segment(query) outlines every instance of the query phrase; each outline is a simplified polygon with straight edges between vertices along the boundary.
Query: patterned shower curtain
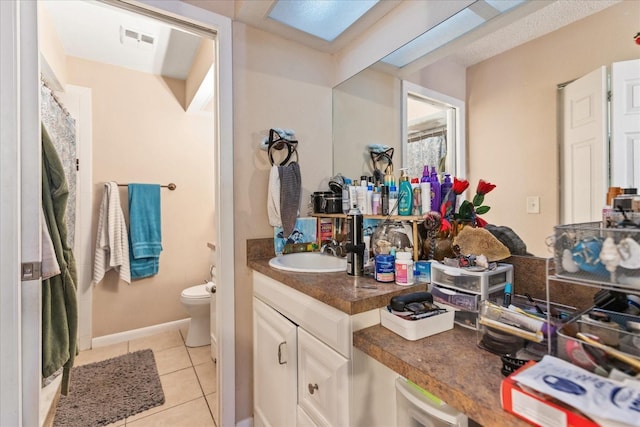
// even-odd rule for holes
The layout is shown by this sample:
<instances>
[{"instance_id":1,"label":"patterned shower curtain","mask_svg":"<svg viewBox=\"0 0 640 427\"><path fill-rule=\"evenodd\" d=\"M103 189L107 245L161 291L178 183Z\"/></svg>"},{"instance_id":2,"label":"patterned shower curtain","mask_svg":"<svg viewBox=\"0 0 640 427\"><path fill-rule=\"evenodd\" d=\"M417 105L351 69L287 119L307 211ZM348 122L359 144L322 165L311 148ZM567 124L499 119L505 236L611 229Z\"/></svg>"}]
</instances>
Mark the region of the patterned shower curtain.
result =
<instances>
[{"instance_id":1,"label":"patterned shower curtain","mask_svg":"<svg viewBox=\"0 0 640 427\"><path fill-rule=\"evenodd\" d=\"M421 177L423 173L423 169L426 164L431 167L435 166L438 171L442 173L447 151L446 138L443 136L429 136L407 144L407 167L409 176L416 177Z\"/></svg>"},{"instance_id":2,"label":"patterned shower curtain","mask_svg":"<svg viewBox=\"0 0 640 427\"><path fill-rule=\"evenodd\" d=\"M75 120L68 112L49 87L43 82L41 82L41 119L51 139L62 162L69 189L69 194L66 211L66 222L68 233L68 246L74 249L76 216L76 141Z\"/></svg>"}]
</instances>

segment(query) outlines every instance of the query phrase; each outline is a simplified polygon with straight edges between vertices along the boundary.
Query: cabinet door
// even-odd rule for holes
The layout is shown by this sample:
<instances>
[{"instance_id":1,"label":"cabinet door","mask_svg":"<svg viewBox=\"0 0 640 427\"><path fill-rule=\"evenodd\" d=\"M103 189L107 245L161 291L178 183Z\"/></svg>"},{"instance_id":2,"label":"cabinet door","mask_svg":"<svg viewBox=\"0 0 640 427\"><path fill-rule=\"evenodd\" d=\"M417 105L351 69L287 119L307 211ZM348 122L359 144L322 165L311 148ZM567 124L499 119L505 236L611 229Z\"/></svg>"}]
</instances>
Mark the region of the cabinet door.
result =
<instances>
[{"instance_id":1,"label":"cabinet door","mask_svg":"<svg viewBox=\"0 0 640 427\"><path fill-rule=\"evenodd\" d=\"M318 426L329 426L340 427L349 425L349 400L350 396L349 379L349 360L344 357L299 327L298 332L298 400L300 406Z\"/></svg>"},{"instance_id":2,"label":"cabinet door","mask_svg":"<svg viewBox=\"0 0 640 427\"><path fill-rule=\"evenodd\" d=\"M254 333L253 341L254 347L254 422L256 427L280 427L295 426L296 420L297 392L297 326L279 313L254 297L253 329Z\"/></svg>"}]
</instances>

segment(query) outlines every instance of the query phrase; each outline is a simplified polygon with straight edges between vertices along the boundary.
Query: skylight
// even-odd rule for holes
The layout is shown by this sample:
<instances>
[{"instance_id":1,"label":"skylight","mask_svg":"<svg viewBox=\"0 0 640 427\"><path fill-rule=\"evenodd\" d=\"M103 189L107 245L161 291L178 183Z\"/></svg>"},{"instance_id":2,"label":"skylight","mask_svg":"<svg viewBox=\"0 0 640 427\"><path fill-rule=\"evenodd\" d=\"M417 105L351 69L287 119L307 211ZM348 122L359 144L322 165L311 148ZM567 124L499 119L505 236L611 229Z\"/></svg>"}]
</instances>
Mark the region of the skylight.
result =
<instances>
[{"instance_id":1,"label":"skylight","mask_svg":"<svg viewBox=\"0 0 640 427\"><path fill-rule=\"evenodd\" d=\"M328 42L332 42L349 27L374 6L379 0L361 0L355 1L333 0L278 0L268 16L273 19L304 32L320 38Z\"/></svg>"},{"instance_id":2,"label":"skylight","mask_svg":"<svg viewBox=\"0 0 640 427\"><path fill-rule=\"evenodd\" d=\"M483 24L494 17L511 9L525 2L527 0L484 0L475 3L469 7L452 16L385 57L381 61L398 67L402 67L460 37Z\"/></svg>"}]
</instances>

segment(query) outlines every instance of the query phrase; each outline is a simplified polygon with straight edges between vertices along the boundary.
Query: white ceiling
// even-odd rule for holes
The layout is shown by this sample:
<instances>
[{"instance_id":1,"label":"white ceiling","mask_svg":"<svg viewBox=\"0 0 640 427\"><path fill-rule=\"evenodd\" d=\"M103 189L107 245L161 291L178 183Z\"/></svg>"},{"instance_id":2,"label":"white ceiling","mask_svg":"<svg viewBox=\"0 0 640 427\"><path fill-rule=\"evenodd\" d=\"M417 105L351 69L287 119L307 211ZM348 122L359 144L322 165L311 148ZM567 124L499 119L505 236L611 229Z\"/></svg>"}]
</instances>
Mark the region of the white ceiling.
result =
<instances>
[{"instance_id":1,"label":"white ceiling","mask_svg":"<svg viewBox=\"0 0 640 427\"><path fill-rule=\"evenodd\" d=\"M200 43L200 37L147 17L138 15L94 1L45 0L42 4L51 17L66 54L72 56L123 67L157 75L185 80ZM124 35L125 28L128 34L134 33L145 36L142 42ZM153 39L153 44L145 42L149 37Z\"/></svg>"},{"instance_id":2,"label":"white ceiling","mask_svg":"<svg viewBox=\"0 0 640 427\"><path fill-rule=\"evenodd\" d=\"M46 0L42 3L53 19L66 53L70 55L174 78L185 79L201 38L160 22L94 1ZM453 59L462 64L469 66L599 11L616 3L621 0L533 0L489 25L482 26L476 30L406 67L416 69L445 58ZM337 53L379 20L401 4L398 0L383 0L335 40L330 43L280 23L267 17L274 0L231 0L222 2L198 0L185 0L190 3L231 17L236 20L295 41L324 52ZM154 37L155 43L150 47L144 42L121 43L121 27ZM443 0L407 0L427 2L429 7L440 8ZM402 26L399 22L398 31L402 31Z\"/></svg>"}]
</instances>

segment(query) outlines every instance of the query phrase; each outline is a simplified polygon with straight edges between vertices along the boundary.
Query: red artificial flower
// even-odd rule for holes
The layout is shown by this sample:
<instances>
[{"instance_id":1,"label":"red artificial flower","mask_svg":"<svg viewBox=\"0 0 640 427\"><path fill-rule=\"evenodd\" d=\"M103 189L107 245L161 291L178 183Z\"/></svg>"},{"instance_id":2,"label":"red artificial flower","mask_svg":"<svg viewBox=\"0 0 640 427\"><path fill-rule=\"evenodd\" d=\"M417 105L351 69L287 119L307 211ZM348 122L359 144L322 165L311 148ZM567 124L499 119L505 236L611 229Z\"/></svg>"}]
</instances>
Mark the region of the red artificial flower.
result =
<instances>
[{"instance_id":1,"label":"red artificial flower","mask_svg":"<svg viewBox=\"0 0 640 427\"><path fill-rule=\"evenodd\" d=\"M463 193L469 186L469 182L466 180L460 180L456 177L454 177L454 180L452 188L453 192L457 195L459 195Z\"/></svg>"},{"instance_id":2,"label":"red artificial flower","mask_svg":"<svg viewBox=\"0 0 640 427\"><path fill-rule=\"evenodd\" d=\"M496 185L490 183L485 181L482 179L480 179L477 188L476 193L480 195L484 195L488 193L493 190L496 186Z\"/></svg>"},{"instance_id":3,"label":"red artificial flower","mask_svg":"<svg viewBox=\"0 0 640 427\"><path fill-rule=\"evenodd\" d=\"M451 204L452 203L448 201L448 202L442 204L440 209L441 219L441 226L440 230L441 232L445 232L452 229L452 227L450 223L446 218L447 218L446 211L450 208Z\"/></svg>"},{"instance_id":4,"label":"red artificial flower","mask_svg":"<svg viewBox=\"0 0 640 427\"><path fill-rule=\"evenodd\" d=\"M475 219L476 223L476 226L479 227L483 228L488 224L485 220L478 216L477 215Z\"/></svg>"}]
</instances>

